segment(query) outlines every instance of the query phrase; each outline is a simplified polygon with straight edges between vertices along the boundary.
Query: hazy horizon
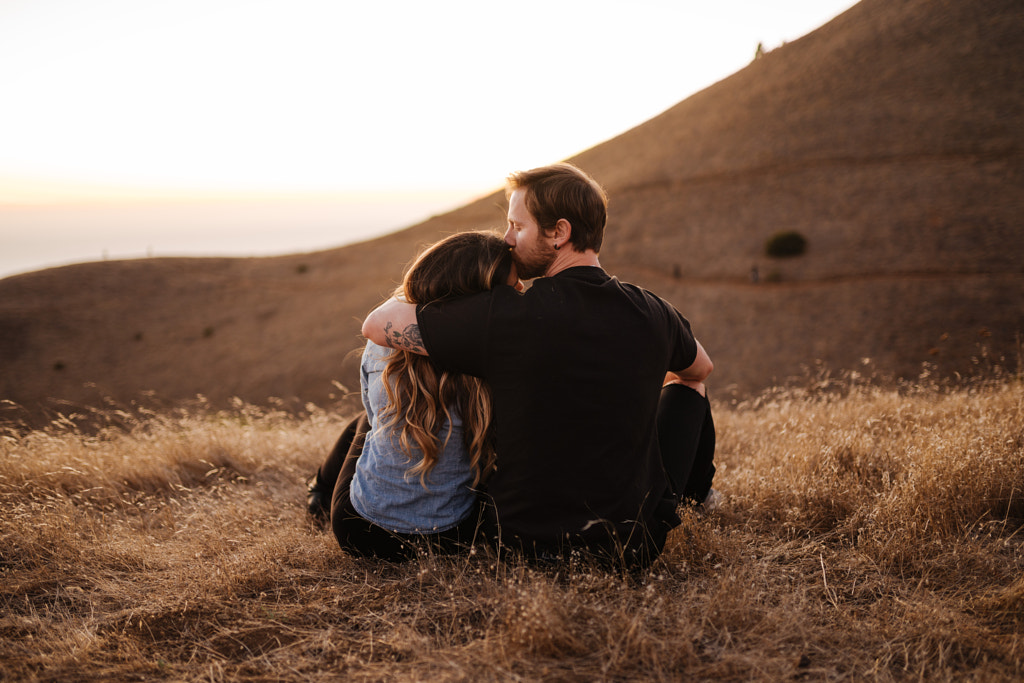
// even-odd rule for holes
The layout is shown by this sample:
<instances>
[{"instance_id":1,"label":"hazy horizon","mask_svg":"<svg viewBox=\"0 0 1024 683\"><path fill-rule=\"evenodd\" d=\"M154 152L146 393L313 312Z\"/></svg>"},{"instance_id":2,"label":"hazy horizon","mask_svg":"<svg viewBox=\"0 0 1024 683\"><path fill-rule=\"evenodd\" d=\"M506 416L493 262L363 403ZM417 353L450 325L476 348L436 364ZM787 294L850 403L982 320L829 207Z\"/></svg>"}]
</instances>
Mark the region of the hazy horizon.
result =
<instances>
[{"instance_id":1,"label":"hazy horizon","mask_svg":"<svg viewBox=\"0 0 1024 683\"><path fill-rule=\"evenodd\" d=\"M52 205L0 205L0 222L4 227L3 248L0 252L0 278L55 267L91 261L183 256L218 257L274 256L336 248L404 229L432 216L455 209L486 193L461 192L377 193L272 197L144 200L121 202L69 202ZM496 210L494 227L501 227L501 214Z\"/></svg>"}]
</instances>

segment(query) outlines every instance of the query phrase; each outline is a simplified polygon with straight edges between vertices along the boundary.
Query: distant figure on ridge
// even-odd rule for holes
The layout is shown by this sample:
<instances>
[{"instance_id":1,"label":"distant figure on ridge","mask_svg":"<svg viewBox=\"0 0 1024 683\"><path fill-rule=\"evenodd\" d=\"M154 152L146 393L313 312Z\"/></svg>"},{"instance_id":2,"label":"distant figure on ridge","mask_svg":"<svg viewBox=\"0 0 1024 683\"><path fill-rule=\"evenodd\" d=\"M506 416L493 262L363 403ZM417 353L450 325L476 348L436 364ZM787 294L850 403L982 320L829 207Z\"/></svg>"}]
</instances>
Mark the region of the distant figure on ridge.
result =
<instances>
[{"instance_id":1,"label":"distant figure on ridge","mask_svg":"<svg viewBox=\"0 0 1024 683\"><path fill-rule=\"evenodd\" d=\"M363 323L363 334L374 343L425 355L442 371L482 378L489 386L494 401L496 466L482 493L482 532L494 546L543 560L564 558L575 549L623 568L647 567L662 551L669 531L680 522L676 509L681 500L713 508L720 497L713 491L715 432L704 383L714 366L684 317L670 304L650 292L610 277L597 260L606 224L607 200L603 189L581 170L567 163L512 174L508 180L508 226L505 236L520 278L535 280L524 293L502 284L478 293L434 302L415 302L392 298L373 311Z\"/></svg>"}]
</instances>

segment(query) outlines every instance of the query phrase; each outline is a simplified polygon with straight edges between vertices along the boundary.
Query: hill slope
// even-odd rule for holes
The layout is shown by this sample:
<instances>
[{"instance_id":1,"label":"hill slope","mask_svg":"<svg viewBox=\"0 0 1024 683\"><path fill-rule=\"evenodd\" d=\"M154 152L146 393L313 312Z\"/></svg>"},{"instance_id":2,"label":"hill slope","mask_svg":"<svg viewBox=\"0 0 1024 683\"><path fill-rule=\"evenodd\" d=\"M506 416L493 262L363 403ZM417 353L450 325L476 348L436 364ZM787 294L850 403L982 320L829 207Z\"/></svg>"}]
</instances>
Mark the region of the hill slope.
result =
<instances>
[{"instance_id":1,"label":"hill slope","mask_svg":"<svg viewBox=\"0 0 1024 683\"><path fill-rule=\"evenodd\" d=\"M1013 356L1024 321L1024 45L1024 6L1016 0L865 0L829 24L754 61L745 69L684 101L650 121L573 159L608 188L612 209L601 263L612 273L661 293L680 308L716 361L715 387L747 392L770 385L819 360L837 368L853 368L869 357L879 372L914 375L926 360L949 372L966 372L979 353ZM93 404L102 395L126 402L147 389L168 400L203 394L217 401L235 395L257 402L279 395L324 403L339 396L332 379L354 387L359 319L390 291L416 247L451 231L503 225L504 198L499 193L379 240L319 253L260 259L162 259L84 264L0 280L0 395L32 410L51 399ZM779 230L797 230L809 240L805 256L776 261L763 256L764 241Z\"/></svg>"}]
</instances>

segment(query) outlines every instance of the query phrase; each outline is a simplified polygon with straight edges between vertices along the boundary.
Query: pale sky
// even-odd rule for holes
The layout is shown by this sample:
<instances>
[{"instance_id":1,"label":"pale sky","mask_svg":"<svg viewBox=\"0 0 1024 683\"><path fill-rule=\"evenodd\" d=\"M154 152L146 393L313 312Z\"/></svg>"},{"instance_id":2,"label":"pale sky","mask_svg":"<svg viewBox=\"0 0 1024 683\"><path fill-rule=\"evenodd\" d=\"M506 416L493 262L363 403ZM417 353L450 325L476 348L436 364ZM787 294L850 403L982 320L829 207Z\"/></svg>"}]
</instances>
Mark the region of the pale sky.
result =
<instances>
[{"instance_id":1,"label":"pale sky","mask_svg":"<svg viewBox=\"0 0 1024 683\"><path fill-rule=\"evenodd\" d=\"M521 0L512 4L476 1L221 0L0 0L0 276L71 261L156 255L247 255L323 249L407 226L498 188L509 172L562 160L630 129L750 63L759 42L769 49L808 33L855 4L854 0Z\"/></svg>"}]
</instances>

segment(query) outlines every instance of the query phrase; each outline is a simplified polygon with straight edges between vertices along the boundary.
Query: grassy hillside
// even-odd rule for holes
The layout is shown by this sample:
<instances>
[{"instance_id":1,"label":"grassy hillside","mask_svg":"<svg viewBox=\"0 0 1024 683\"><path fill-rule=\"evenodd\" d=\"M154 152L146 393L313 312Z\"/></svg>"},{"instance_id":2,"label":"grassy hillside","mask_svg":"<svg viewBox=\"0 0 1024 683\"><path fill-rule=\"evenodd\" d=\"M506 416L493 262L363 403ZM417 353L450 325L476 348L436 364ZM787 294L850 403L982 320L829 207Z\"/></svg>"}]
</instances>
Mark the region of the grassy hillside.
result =
<instances>
[{"instance_id":1,"label":"grassy hillside","mask_svg":"<svg viewBox=\"0 0 1024 683\"><path fill-rule=\"evenodd\" d=\"M609 228L601 259L608 271L658 292L681 308L715 361L714 391L744 397L822 362L835 369L855 369L867 357L879 373L914 378L925 362L945 374L967 374L979 363L1014 364L1024 314L1024 40L1024 6L1017 0L866 0L815 32L756 59L748 67L637 127L574 158L611 193ZM0 394L38 418L41 409L138 401L147 390L167 402L203 395L222 405L233 395L258 404L270 397L329 405L357 381L351 351L360 346L358 321L390 291L417 247L454 231L503 225L505 201L500 192L382 239L320 253L261 259L163 259L87 264L0 279ZM806 254L786 260L764 256L765 241L784 229L800 232L807 240Z\"/></svg>"},{"instance_id":2,"label":"grassy hillside","mask_svg":"<svg viewBox=\"0 0 1024 683\"><path fill-rule=\"evenodd\" d=\"M0 435L0 680L436 680L440 681L783 680L1020 680L1024 675L1024 388L1018 375L948 386L927 379L892 390L854 377L818 375L799 387L769 392L734 405L715 403L720 437L716 486L729 496L722 510L703 518L688 510L653 570L635 578L595 571L584 563L550 571L493 559L486 551L454 559L424 557L406 566L352 558L339 551L332 536L309 527L301 504L302 482L332 443L343 421L315 408L304 418L240 403L222 412L197 407L169 414L106 414L118 426L85 436L63 420L42 431Z\"/></svg>"}]
</instances>

